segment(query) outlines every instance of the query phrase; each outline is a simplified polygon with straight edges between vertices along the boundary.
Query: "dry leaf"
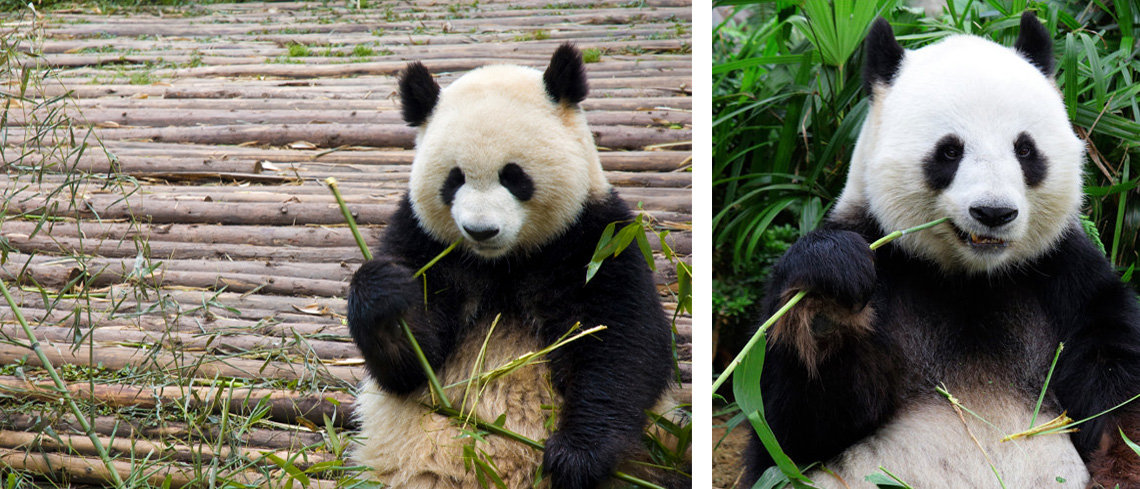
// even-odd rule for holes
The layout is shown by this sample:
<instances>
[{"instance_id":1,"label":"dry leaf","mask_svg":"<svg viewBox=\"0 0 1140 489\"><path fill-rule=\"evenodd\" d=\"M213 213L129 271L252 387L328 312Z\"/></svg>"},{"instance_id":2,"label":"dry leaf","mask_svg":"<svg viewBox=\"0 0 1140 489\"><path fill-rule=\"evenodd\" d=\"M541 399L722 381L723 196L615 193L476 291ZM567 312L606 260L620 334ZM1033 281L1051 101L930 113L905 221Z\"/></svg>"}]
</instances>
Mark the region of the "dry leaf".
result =
<instances>
[{"instance_id":1,"label":"dry leaf","mask_svg":"<svg viewBox=\"0 0 1140 489\"><path fill-rule=\"evenodd\" d=\"M328 308L319 304L312 304L307 306L303 306L292 305L293 308L299 312L306 314L323 316L325 315L329 315L333 312Z\"/></svg>"},{"instance_id":2,"label":"dry leaf","mask_svg":"<svg viewBox=\"0 0 1140 489\"><path fill-rule=\"evenodd\" d=\"M292 149L307 150L312 150L317 149L317 146L312 143L305 141L295 141L287 146Z\"/></svg>"}]
</instances>

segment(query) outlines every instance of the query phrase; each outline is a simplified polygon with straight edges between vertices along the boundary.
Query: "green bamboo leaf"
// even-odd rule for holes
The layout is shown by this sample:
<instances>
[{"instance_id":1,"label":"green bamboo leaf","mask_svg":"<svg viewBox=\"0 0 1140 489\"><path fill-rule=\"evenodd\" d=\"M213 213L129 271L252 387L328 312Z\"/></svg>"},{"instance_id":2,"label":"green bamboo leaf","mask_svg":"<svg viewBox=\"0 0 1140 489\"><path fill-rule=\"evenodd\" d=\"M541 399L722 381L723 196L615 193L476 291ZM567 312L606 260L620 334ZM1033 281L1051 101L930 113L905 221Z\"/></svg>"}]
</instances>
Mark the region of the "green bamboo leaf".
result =
<instances>
[{"instance_id":1,"label":"green bamboo leaf","mask_svg":"<svg viewBox=\"0 0 1140 489\"><path fill-rule=\"evenodd\" d=\"M1127 446L1133 450L1140 457L1140 445L1138 445L1127 437L1124 433L1121 428L1118 427L1118 431L1119 431L1122 438L1125 442Z\"/></svg>"}]
</instances>

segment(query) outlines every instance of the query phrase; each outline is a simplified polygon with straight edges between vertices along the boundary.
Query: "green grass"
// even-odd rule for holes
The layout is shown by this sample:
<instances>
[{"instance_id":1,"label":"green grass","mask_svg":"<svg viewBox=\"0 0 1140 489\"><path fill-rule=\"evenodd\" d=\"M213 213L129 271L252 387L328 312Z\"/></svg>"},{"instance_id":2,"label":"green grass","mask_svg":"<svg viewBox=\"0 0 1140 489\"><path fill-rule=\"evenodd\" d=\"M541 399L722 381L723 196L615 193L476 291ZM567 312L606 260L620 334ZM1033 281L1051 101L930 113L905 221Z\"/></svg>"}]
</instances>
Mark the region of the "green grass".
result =
<instances>
[{"instance_id":1,"label":"green grass","mask_svg":"<svg viewBox=\"0 0 1140 489\"><path fill-rule=\"evenodd\" d=\"M287 53L289 57L307 57L311 55L310 49L307 45L301 44L290 44L287 49Z\"/></svg>"}]
</instances>

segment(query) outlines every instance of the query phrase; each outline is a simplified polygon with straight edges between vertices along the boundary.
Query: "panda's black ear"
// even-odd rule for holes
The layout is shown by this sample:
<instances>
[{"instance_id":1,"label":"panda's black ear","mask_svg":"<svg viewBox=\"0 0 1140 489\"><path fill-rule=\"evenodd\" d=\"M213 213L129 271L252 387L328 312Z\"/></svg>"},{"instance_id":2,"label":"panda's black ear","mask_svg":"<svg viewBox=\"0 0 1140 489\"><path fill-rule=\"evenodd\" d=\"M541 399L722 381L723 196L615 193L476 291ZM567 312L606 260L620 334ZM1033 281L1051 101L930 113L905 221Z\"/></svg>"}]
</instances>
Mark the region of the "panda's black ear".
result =
<instances>
[{"instance_id":1,"label":"panda's black ear","mask_svg":"<svg viewBox=\"0 0 1140 489\"><path fill-rule=\"evenodd\" d=\"M864 43L865 58L863 70L863 80L864 88L868 95L872 94L874 85L883 84L889 85L898 70L904 56L905 52L896 40L889 22L882 17L878 17L872 24Z\"/></svg>"},{"instance_id":2,"label":"panda's black ear","mask_svg":"<svg viewBox=\"0 0 1140 489\"><path fill-rule=\"evenodd\" d=\"M584 100L588 92L588 85L582 56L578 49L571 43L563 43L555 52L543 76L546 92L555 102L572 105L577 104Z\"/></svg>"},{"instance_id":3,"label":"panda's black ear","mask_svg":"<svg viewBox=\"0 0 1140 489\"><path fill-rule=\"evenodd\" d=\"M1040 71L1047 77L1052 77L1055 65L1053 54L1053 47L1052 38L1045 26L1039 21L1034 13L1026 10L1021 16L1019 36L1014 44L1014 49L1021 54Z\"/></svg>"},{"instance_id":4,"label":"panda's black ear","mask_svg":"<svg viewBox=\"0 0 1140 489\"><path fill-rule=\"evenodd\" d=\"M416 127L422 125L430 115L438 101L440 88L426 67L421 62L412 62L401 72L398 78L399 92L401 103L403 120L410 126Z\"/></svg>"}]
</instances>

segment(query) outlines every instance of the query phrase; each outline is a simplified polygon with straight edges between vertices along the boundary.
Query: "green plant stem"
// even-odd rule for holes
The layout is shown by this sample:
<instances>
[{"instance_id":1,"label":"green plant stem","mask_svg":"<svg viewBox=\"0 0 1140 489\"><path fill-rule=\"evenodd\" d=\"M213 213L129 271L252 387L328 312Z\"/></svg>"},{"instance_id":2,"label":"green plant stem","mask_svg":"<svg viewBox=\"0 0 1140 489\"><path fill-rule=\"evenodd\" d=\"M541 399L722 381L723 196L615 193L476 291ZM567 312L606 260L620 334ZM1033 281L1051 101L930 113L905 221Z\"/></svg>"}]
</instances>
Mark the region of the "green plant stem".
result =
<instances>
[{"instance_id":1,"label":"green plant stem","mask_svg":"<svg viewBox=\"0 0 1140 489\"><path fill-rule=\"evenodd\" d=\"M747 343L715 381L712 386L711 394L715 397L717 391L740 364L749 351L757 344L767 330L795 305L806 296L808 290L800 290L788 302L760 326ZM903 230L895 231L870 244L870 249L874 250L902 236L927 229L947 221L949 218L943 218Z\"/></svg>"},{"instance_id":2,"label":"green plant stem","mask_svg":"<svg viewBox=\"0 0 1140 489\"><path fill-rule=\"evenodd\" d=\"M1064 342L1060 342L1057 348L1046 378L1032 415L1029 428L1032 429L1034 426L1045 396L1057 363L1064 346Z\"/></svg>"},{"instance_id":3,"label":"green plant stem","mask_svg":"<svg viewBox=\"0 0 1140 489\"><path fill-rule=\"evenodd\" d=\"M371 261L373 257L360 232L339 190L335 177L329 177L324 181L329 187L338 203L340 210L352 233L357 244L360 248L365 259Z\"/></svg>"},{"instance_id":4,"label":"green plant stem","mask_svg":"<svg viewBox=\"0 0 1140 489\"><path fill-rule=\"evenodd\" d=\"M123 487L123 482L108 453L84 414L74 400L67 387L54 368L52 363L43 352L35 335L9 291L6 283L0 278L0 291L11 308L14 315L30 342L30 347L38 358L42 366L52 379L57 389L78 421L81 427L91 440L106 467L111 478L116 487Z\"/></svg>"},{"instance_id":5,"label":"green plant stem","mask_svg":"<svg viewBox=\"0 0 1140 489\"><path fill-rule=\"evenodd\" d=\"M772 316L768 320L763 323L757 331L712 385L713 396L722 384L730 377L732 373L740 364L749 351L758 343L766 330L806 296L808 290L801 290L794 295L791 299Z\"/></svg>"},{"instance_id":6,"label":"green plant stem","mask_svg":"<svg viewBox=\"0 0 1140 489\"><path fill-rule=\"evenodd\" d=\"M454 242L447 248L414 273L413 278L423 275L426 271L436 264L440 260L454 250L464 239L460 238Z\"/></svg>"},{"instance_id":7,"label":"green plant stem","mask_svg":"<svg viewBox=\"0 0 1140 489\"><path fill-rule=\"evenodd\" d=\"M428 380L430 389L444 409L453 410L443 388L434 372L434 371L413 334L410 327L405 320L401 318L399 322L424 370Z\"/></svg>"}]
</instances>

